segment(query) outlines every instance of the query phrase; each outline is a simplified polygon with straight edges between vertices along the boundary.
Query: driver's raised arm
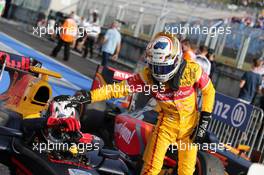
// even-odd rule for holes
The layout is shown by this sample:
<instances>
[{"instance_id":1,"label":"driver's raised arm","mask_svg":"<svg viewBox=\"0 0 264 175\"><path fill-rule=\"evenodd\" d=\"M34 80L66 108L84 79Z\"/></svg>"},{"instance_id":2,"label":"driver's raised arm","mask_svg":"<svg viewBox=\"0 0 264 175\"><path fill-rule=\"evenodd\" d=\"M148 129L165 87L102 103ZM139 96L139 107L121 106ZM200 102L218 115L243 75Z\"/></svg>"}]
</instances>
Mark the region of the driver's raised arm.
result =
<instances>
[{"instance_id":1,"label":"driver's raised arm","mask_svg":"<svg viewBox=\"0 0 264 175\"><path fill-rule=\"evenodd\" d=\"M127 86L127 80L124 80L119 83L117 83L106 85L100 88L90 91L91 95L91 101L92 103L95 102L107 100L113 98L120 98L129 95L130 91L128 87Z\"/></svg>"},{"instance_id":2,"label":"driver's raised arm","mask_svg":"<svg viewBox=\"0 0 264 175\"><path fill-rule=\"evenodd\" d=\"M145 84L141 75L141 73L137 74L134 75L126 80L124 80L119 83L109 84L97 89L90 91L80 91L80 93L75 96L80 102L85 103L92 103L107 100L113 98L119 98L127 96L132 93L137 92L143 89L145 85Z\"/></svg>"}]
</instances>

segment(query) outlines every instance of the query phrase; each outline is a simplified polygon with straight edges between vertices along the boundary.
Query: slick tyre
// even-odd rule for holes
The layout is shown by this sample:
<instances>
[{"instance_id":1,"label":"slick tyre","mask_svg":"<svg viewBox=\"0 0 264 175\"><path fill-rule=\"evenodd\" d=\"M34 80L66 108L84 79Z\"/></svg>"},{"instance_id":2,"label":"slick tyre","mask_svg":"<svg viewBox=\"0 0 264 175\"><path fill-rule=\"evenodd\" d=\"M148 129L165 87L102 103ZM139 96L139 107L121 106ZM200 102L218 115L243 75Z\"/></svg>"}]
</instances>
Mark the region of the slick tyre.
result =
<instances>
[{"instance_id":1,"label":"slick tyre","mask_svg":"<svg viewBox=\"0 0 264 175\"><path fill-rule=\"evenodd\" d=\"M221 161L217 158L213 156L208 153L199 151L196 165L196 169L194 175L223 175L225 174L224 167Z\"/></svg>"}]
</instances>

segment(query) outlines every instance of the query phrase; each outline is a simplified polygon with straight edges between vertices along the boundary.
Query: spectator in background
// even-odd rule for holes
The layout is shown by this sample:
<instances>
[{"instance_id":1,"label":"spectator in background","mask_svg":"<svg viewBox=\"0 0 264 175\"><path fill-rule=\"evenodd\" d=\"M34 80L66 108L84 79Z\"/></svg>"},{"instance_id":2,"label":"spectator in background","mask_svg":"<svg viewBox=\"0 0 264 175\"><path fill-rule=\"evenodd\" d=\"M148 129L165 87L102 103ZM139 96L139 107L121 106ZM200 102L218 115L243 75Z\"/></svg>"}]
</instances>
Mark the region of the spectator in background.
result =
<instances>
[{"instance_id":1,"label":"spectator in background","mask_svg":"<svg viewBox=\"0 0 264 175\"><path fill-rule=\"evenodd\" d=\"M183 57L184 59L188 61L192 60L195 61L196 56L191 46L190 40L189 39L185 39L180 43L182 43Z\"/></svg>"},{"instance_id":2,"label":"spectator in background","mask_svg":"<svg viewBox=\"0 0 264 175\"><path fill-rule=\"evenodd\" d=\"M231 20L232 23L236 23L240 24L242 19L238 17L232 17Z\"/></svg>"},{"instance_id":3,"label":"spectator in background","mask_svg":"<svg viewBox=\"0 0 264 175\"><path fill-rule=\"evenodd\" d=\"M102 64L100 65L106 66L110 58L111 58L114 60L116 60L118 57L120 51L121 45L121 35L119 31L117 30L121 27L118 26L120 25L119 22L115 21L111 24L111 28L107 30L107 31L104 37L102 43L103 41L102 48Z\"/></svg>"},{"instance_id":4,"label":"spectator in background","mask_svg":"<svg viewBox=\"0 0 264 175\"><path fill-rule=\"evenodd\" d=\"M264 57L261 57L257 60L260 62L260 66L256 69L256 72L260 74L260 75L264 75Z\"/></svg>"},{"instance_id":5,"label":"spectator in background","mask_svg":"<svg viewBox=\"0 0 264 175\"><path fill-rule=\"evenodd\" d=\"M261 14L259 14L256 20L256 22L254 26L254 28L262 29L263 31L264 27L264 16Z\"/></svg>"},{"instance_id":6,"label":"spectator in background","mask_svg":"<svg viewBox=\"0 0 264 175\"><path fill-rule=\"evenodd\" d=\"M94 9L89 19L89 23L97 25L101 24L100 23L99 18L99 14L98 10L95 9L95 11Z\"/></svg>"},{"instance_id":7,"label":"spectator in background","mask_svg":"<svg viewBox=\"0 0 264 175\"><path fill-rule=\"evenodd\" d=\"M62 46L64 46L64 56L63 60L66 61L68 61L70 53L70 46L74 41L76 39L77 33L77 29L78 31L77 25L74 19L74 13L72 12L69 17L64 22L61 27L62 29L60 32L60 38L57 45L53 50L51 54L51 56L56 57Z\"/></svg>"},{"instance_id":8,"label":"spectator in background","mask_svg":"<svg viewBox=\"0 0 264 175\"><path fill-rule=\"evenodd\" d=\"M258 72L262 77L261 93L261 95L259 104L260 108L262 108L264 111L264 57L262 57L260 58L261 64L261 65L259 69L257 70Z\"/></svg>"},{"instance_id":9,"label":"spectator in background","mask_svg":"<svg viewBox=\"0 0 264 175\"><path fill-rule=\"evenodd\" d=\"M200 46L198 55L196 57L196 59L195 59L198 64L202 67L203 71L207 73L209 76L210 74L211 68L211 64L209 60L208 60L206 56L208 53L208 47L204 46Z\"/></svg>"},{"instance_id":10,"label":"spectator in background","mask_svg":"<svg viewBox=\"0 0 264 175\"><path fill-rule=\"evenodd\" d=\"M78 29L79 27L78 33L79 31L78 36L78 38L75 43L74 48L74 50L78 51L78 45L81 41L82 42L86 35L86 31L84 30L87 22L86 21L84 17L81 17L80 24L79 22Z\"/></svg>"},{"instance_id":11,"label":"spectator in background","mask_svg":"<svg viewBox=\"0 0 264 175\"><path fill-rule=\"evenodd\" d=\"M249 17L245 17L243 20L244 25L249 27L253 27L254 25L253 19L252 18L248 16Z\"/></svg>"},{"instance_id":12,"label":"spectator in background","mask_svg":"<svg viewBox=\"0 0 264 175\"><path fill-rule=\"evenodd\" d=\"M212 79L213 75L215 72L216 68L216 64L215 59L214 50L209 48L208 51L207 55L206 56L209 61L210 61L210 65L211 64L209 77Z\"/></svg>"},{"instance_id":13,"label":"spectator in background","mask_svg":"<svg viewBox=\"0 0 264 175\"><path fill-rule=\"evenodd\" d=\"M190 40L188 39L183 39L181 42L182 45L183 57L185 60L194 60L196 56L194 51L192 50Z\"/></svg>"},{"instance_id":14,"label":"spectator in background","mask_svg":"<svg viewBox=\"0 0 264 175\"><path fill-rule=\"evenodd\" d=\"M86 57L88 53L88 47L90 51L90 58L93 58L93 50L94 44L97 39L99 34L101 31L101 27L99 26L99 22L98 11L96 10L94 10L92 14L92 17L89 22L89 26L87 26L87 35L85 39L84 48L83 58L87 58Z\"/></svg>"},{"instance_id":15,"label":"spectator in background","mask_svg":"<svg viewBox=\"0 0 264 175\"><path fill-rule=\"evenodd\" d=\"M261 91L262 95L260 99L260 107L264 112L264 75L262 75L262 82Z\"/></svg>"},{"instance_id":16,"label":"spectator in background","mask_svg":"<svg viewBox=\"0 0 264 175\"><path fill-rule=\"evenodd\" d=\"M261 60L259 59L254 59L253 62L253 66L251 71L248 71L244 73L240 82L240 87L239 100L245 103L250 104L251 104L257 92L260 92L261 88L262 78L258 71L258 70L261 65Z\"/></svg>"}]
</instances>

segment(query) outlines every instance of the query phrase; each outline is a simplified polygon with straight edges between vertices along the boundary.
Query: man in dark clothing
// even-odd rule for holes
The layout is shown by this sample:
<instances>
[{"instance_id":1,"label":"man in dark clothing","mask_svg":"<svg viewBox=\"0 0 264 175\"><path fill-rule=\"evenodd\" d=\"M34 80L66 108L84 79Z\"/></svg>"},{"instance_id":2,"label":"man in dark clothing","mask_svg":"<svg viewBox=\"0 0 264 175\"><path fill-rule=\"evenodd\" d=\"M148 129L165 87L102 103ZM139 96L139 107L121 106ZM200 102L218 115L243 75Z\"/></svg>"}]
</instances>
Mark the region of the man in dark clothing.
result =
<instances>
[{"instance_id":1,"label":"man in dark clothing","mask_svg":"<svg viewBox=\"0 0 264 175\"><path fill-rule=\"evenodd\" d=\"M70 53L70 45L72 44L76 37L77 33L77 25L74 19L74 14L72 13L64 22L61 27L60 36L60 38L57 45L53 50L51 54L52 57L56 57L58 53L61 49L62 46L64 46L64 57L63 59L64 61L68 61Z\"/></svg>"},{"instance_id":2,"label":"man in dark clothing","mask_svg":"<svg viewBox=\"0 0 264 175\"><path fill-rule=\"evenodd\" d=\"M90 51L90 58L93 58L93 50L94 44L97 39L100 32L101 32L101 27L100 29L99 23L98 12L96 11L94 11L92 15L92 19L89 21L90 27L89 25L90 30L87 34L85 38L84 47L84 48L83 58L86 58L88 53L88 48Z\"/></svg>"},{"instance_id":3,"label":"man in dark clothing","mask_svg":"<svg viewBox=\"0 0 264 175\"><path fill-rule=\"evenodd\" d=\"M262 85L262 96L260 100L260 107L263 111L264 109L264 85Z\"/></svg>"},{"instance_id":4,"label":"man in dark clothing","mask_svg":"<svg viewBox=\"0 0 264 175\"><path fill-rule=\"evenodd\" d=\"M79 35L75 42L74 49L74 50L79 51L78 48L79 43L83 41L83 40L86 36L86 32L84 31L79 31L78 35ZM84 30L86 23L87 23L84 17L81 17L80 23L78 25L78 29Z\"/></svg>"},{"instance_id":5,"label":"man in dark clothing","mask_svg":"<svg viewBox=\"0 0 264 175\"><path fill-rule=\"evenodd\" d=\"M210 73L209 76L212 81L212 79L213 75L216 69L216 64L214 58L215 60L214 50L209 48L208 51L207 55L206 56L209 61L210 61L211 65Z\"/></svg>"},{"instance_id":6,"label":"man in dark clothing","mask_svg":"<svg viewBox=\"0 0 264 175\"><path fill-rule=\"evenodd\" d=\"M257 71L260 66L260 61L256 59L254 59L253 62L253 67L251 71L248 71L244 73L240 82L240 87L239 100L240 100L248 104L251 104L255 96L255 95L260 89L262 81L262 77L261 76Z\"/></svg>"}]
</instances>

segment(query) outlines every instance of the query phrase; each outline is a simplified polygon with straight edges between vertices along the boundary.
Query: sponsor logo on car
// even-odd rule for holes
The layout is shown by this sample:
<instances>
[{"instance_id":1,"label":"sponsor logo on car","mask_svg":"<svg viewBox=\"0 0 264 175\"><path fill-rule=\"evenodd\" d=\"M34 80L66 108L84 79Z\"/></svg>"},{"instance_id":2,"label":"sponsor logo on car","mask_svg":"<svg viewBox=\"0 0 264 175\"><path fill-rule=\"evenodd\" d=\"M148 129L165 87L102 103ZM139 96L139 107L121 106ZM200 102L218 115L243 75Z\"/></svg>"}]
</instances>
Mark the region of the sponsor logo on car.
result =
<instances>
[{"instance_id":1,"label":"sponsor logo on car","mask_svg":"<svg viewBox=\"0 0 264 175\"><path fill-rule=\"evenodd\" d=\"M121 138L128 144L130 144L131 141L136 131L136 130L131 131L127 126L126 128L127 122L124 123L117 123L115 126L115 134L119 134L119 138Z\"/></svg>"}]
</instances>

